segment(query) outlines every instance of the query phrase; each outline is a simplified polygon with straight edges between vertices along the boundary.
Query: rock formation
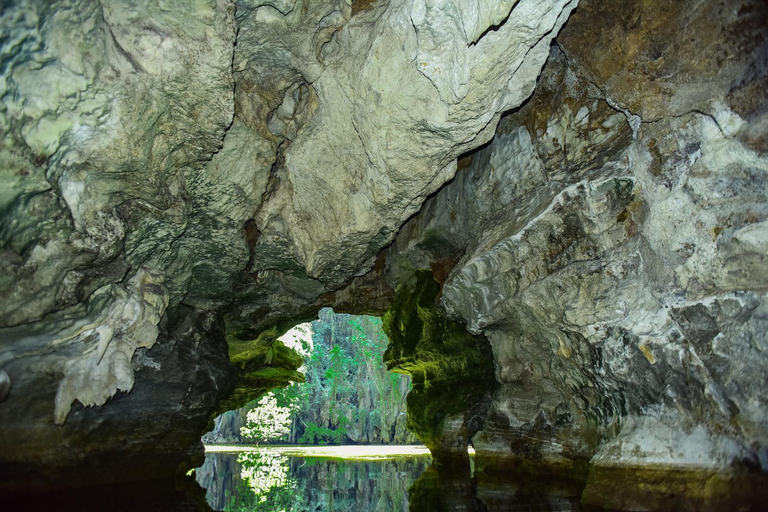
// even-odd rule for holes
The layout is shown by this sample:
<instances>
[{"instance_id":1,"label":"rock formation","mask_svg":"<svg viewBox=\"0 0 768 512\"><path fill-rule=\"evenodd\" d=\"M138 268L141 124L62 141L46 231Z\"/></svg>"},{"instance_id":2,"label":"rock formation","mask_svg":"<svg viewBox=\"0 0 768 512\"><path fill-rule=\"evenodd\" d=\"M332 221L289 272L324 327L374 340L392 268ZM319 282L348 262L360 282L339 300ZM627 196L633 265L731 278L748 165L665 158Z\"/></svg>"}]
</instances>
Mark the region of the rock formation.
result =
<instances>
[{"instance_id":1,"label":"rock formation","mask_svg":"<svg viewBox=\"0 0 768 512\"><path fill-rule=\"evenodd\" d=\"M286 329L313 318L321 307L383 315L392 339L388 363L415 378L409 423L441 459L461 458L470 437L487 471L522 463L585 476L589 466L768 470L767 358L768 146L768 8L758 0L688 2L577 0L236 1L165 2L162 6L130 6L110 0L17 1L1 8L0 93L1 251L0 370L9 376L0 410L0 472L7 487L147 478L184 470L199 451L199 435L217 412L237 407L267 389L298 379L299 360L275 340ZM469 379L477 386L451 401L442 391ZM81 476L70 469L87 464L111 469ZM152 448L164 454L146 470Z\"/></svg>"}]
</instances>

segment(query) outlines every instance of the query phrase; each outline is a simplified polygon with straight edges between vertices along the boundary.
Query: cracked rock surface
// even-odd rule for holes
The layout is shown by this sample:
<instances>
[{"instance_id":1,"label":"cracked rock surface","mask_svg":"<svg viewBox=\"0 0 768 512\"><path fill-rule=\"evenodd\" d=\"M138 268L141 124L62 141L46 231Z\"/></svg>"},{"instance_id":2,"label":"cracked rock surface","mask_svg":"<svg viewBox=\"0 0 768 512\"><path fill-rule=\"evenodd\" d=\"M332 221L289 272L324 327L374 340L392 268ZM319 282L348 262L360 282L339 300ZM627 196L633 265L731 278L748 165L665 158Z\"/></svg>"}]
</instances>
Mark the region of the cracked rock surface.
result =
<instances>
[{"instance_id":1,"label":"cracked rock surface","mask_svg":"<svg viewBox=\"0 0 768 512\"><path fill-rule=\"evenodd\" d=\"M277 375L260 389L298 379L294 358L263 360L283 325L313 314L332 292L369 270L405 220L417 212L423 200L453 176L457 156L490 140L502 112L519 106L532 92L552 41L578 2L570 0L464 4L450 1L338 2L174 1L152 6L93 0L19 1L2 6L0 24L3 28L0 127L2 286L0 366L12 385L0 412L4 427L3 446L18 446L23 424L40 425L36 436L62 435L81 417L95 415L125 393L134 396L143 368L137 358L161 339L173 339L166 318L213 314L210 337L227 336L239 386L227 404L253 396L246 389L255 374ZM370 292L367 307L382 311L393 292L363 279L355 285ZM4 472L17 463L43 467L46 462L21 449L4 451ZM75 461L88 444L79 436L58 459ZM135 437L137 446L155 434L149 426ZM103 452L116 448L107 441L97 442ZM229 373L228 363L208 371ZM217 404L199 413L206 420ZM46 397L52 385L56 399Z\"/></svg>"}]
</instances>

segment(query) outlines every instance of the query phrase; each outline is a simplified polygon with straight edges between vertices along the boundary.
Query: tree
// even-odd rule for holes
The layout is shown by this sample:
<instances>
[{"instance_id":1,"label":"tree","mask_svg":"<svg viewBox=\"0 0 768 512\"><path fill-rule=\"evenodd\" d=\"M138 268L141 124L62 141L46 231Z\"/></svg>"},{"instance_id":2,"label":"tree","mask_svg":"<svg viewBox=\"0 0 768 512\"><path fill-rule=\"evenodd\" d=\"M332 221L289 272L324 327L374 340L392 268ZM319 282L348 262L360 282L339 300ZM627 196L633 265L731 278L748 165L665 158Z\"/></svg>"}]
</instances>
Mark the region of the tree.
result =
<instances>
[{"instance_id":1,"label":"tree","mask_svg":"<svg viewBox=\"0 0 768 512\"><path fill-rule=\"evenodd\" d=\"M284 440L290 432L292 420L291 416L293 409L292 403L286 406L279 405L274 393L269 393L260 399L256 408L250 410L247 414L246 426L241 427L241 435L247 438L256 440L258 445L260 441Z\"/></svg>"}]
</instances>

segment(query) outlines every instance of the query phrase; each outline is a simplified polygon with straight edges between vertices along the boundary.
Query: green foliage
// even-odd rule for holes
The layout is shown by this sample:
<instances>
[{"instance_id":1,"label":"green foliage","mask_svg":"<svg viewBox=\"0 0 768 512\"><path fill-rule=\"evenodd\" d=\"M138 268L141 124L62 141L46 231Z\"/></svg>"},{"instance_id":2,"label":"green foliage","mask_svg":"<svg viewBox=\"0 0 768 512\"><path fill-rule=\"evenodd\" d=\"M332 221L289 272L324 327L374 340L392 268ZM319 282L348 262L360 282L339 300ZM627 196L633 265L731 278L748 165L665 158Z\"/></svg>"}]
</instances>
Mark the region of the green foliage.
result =
<instances>
[{"instance_id":1,"label":"green foliage","mask_svg":"<svg viewBox=\"0 0 768 512\"><path fill-rule=\"evenodd\" d=\"M230 348L230 358L238 368L239 376L236 388L231 395L218 404L219 413L244 407L250 409L254 407L258 398L273 389L284 387L296 382L303 382L304 378L302 374L296 371L302 364L301 356L278 340L271 339L267 336L260 336L258 340L237 340L241 349L246 346L248 351L238 353L237 358L233 353L236 338L228 335L228 344ZM262 338L268 339L263 342Z\"/></svg>"},{"instance_id":2,"label":"green foliage","mask_svg":"<svg viewBox=\"0 0 768 512\"><path fill-rule=\"evenodd\" d=\"M310 421L306 426L304 433L299 440L299 443L304 444L314 444L318 445L337 444L341 444L346 438L347 431L345 427L341 427L337 429L332 429L324 427L320 427Z\"/></svg>"},{"instance_id":3,"label":"green foliage","mask_svg":"<svg viewBox=\"0 0 768 512\"><path fill-rule=\"evenodd\" d=\"M282 397L283 404L288 403L288 405L280 405L274 393L269 393L263 397L257 402L257 406L247 413L247 421L246 426L241 427L241 436L259 441L266 441L283 440L291 433L291 416L294 410L293 402Z\"/></svg>"}]
</instances>

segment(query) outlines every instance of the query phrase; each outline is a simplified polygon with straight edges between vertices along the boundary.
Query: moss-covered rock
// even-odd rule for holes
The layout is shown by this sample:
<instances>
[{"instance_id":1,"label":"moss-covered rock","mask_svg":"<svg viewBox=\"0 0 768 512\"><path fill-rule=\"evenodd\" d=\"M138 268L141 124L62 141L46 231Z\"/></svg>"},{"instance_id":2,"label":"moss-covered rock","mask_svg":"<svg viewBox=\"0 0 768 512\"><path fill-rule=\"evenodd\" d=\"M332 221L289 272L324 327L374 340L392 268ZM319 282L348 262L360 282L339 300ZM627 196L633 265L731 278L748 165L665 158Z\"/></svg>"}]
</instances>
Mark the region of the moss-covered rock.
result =
<instances>
[{"instance_id":1,"label":"moss-covered rock","mask_svg":"<svg viewBox=\"0 0 768 512\"><path fill-rule=\"evenodd\" d=\"M239 374L236 386L231 395L219 403L218 408L212 413L209 429L213 428L213 419L224 412L242 407L250 401L257 399L272 389L285 387L294 382L304 382L304 375L296 370L303 364L303 358L276 338L283 333L278 329L274 327L265 331L254 340L242 340L232 333L227 334L230 361L238 368Z\"/></svg>"},{"instance_id":2,"label":"moss-covered rock","mask_svg":"<svg viewBox=\"0 0 768 512\"><path fill-rule=\"evenodd\" d=\"M428 272L418 272L412 282L400 288L392 308L384 315L383 325L391 344L383 356L389 370L412 375L413 387L407 398L408 410L408 426L431 451L437 459L466 459L468 442L481 427L491 392L495 386L491 348L486 338L469 334L462 324L447 319L437 311L436 300L440 292L440 286Z\"/></svg>"}]
</instances>

